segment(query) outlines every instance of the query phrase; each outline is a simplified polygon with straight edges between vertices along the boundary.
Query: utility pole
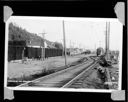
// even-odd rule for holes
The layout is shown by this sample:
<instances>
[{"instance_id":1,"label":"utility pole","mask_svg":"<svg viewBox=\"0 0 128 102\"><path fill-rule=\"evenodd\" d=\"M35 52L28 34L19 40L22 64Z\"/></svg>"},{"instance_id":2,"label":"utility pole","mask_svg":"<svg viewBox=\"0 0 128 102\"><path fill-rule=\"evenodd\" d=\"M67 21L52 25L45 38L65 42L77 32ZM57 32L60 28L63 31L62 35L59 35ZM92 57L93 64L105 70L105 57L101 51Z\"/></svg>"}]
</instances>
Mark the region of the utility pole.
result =
<instances>
[{"instance_id":1,"label":"utility pole","mask_svg":"<svg viewBox=\"0 0 128 102\"><path fill-rule=\"evenodd\" d=\"M107 47L108 51L108 55L107 53L108 57L108 60L110 60L110 52L109 48L110 40L109 41L110 37L110 22L108 22L108 49Z\"/></svg>"},{"instance_id":2,"label":"utility pole","mask_svg":"<svg viewBox=\"0 0 128 102\"><path fill-rule=\"evenodd\" d=\"M70 39L70 52L71 54L72 48L72 44L71 43L72 43Z\"/></svg>"},{"instance_id":3,"label":"utility pole","mask_svg":"<svg viewBox=\"0 0 128 102\"><path fill-rule=\"evenodd\" d=\"M105 43L106 47L104 48L106 48L105 53L106 51L106 58L108 61L109 57L109 40L110 28L110 22L106 22L106 32L105 41L106 45Z\"/></svg>"},{"instance_id":4,"label":"utility pole","mask_svg":"<svg viewBox=\"0 0 128 102\"><path fill-rule=\"evenodd\" d=\"M64 50L65 62L65 66L67 66L67 57L66 54L67 56L66 49L66 43L65 39L66 41L65 34L65 30L64 19L62 23L63 23L63 40L64 46Z\"/></svg>"},{"instance_id":5,"label":"utility pole","mask_svg":"<svg viewBox=\"0 0 128 102\"><path fill-rule=\"evenodd\" d=\"M42 53L42 60L45 60L45 33L46 35L45 30L43 33L39 33L42 34L43 40Z\"/></svg>"},{"instance_id":6,"label":"utility pole","mask_svg":"<svg viewBox=\"0 0 128 102\"><path fill-rule=\"evenodd\" d=\"M94 52L96 55L96 43L94 46Z\"/></svg>"},{"instance_id":7,"label":"utility pole","mask_svg":"<svg viewBox=\"0 0 128 102\"><path fill-rule=\"evenodd\" d=\"M110 28L110 22L106 22L106 37L105 35L106 42L105 40L106 46L106 50L105 57L107 61L110 60L109 49L109 42ZM112 84L110 75L109 70L106 66L105 70L106 74L107 79L106 77L109 88L111 88L113 84Z\"/></svg>"},{"instance_id":8,"label":"utility pole","mask_svg":"<svg viewBox=\"0 0 128 102\"><path fill-rule=\"evenodd\" d=\"M106 25L105 34L105 55L107 55L107 23L106 21Z\"/></svg>"}]
</instances>

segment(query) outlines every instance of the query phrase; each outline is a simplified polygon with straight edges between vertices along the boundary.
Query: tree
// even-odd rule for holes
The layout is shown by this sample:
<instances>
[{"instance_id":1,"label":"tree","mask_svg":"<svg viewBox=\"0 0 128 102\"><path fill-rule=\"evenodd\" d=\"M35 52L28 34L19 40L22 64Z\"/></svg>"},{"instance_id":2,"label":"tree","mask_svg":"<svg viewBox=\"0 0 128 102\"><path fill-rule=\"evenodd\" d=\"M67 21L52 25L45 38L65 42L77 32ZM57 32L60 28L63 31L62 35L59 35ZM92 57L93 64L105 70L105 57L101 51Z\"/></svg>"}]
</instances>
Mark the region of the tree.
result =
<instances>
[{"instance_id":1,"label":"tree","mask_svg":"<svg viewBox=\"0 0 128 102\"><path fill-rule=\"evenodd\" d=\"M54 42L56 48L61 49L63 49L63 45L62 44L58 42Z\"/></svg>"}]
</instances>

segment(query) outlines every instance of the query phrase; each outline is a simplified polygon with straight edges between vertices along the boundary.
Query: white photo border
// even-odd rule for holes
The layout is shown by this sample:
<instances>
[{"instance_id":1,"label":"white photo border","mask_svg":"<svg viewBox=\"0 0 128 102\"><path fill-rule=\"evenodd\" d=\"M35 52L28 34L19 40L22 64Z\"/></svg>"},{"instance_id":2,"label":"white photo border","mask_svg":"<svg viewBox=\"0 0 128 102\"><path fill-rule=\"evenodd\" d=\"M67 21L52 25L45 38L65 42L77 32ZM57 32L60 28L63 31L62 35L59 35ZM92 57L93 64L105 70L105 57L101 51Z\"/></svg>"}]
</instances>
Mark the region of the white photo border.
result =
<instances>
[{"instance_id":1,"label":"white photo border","mask_svg":"<svg viewBox=\"0 0 128 102\"><path fill-rule=\"evenodd\" d=\"M93 21L97 22L101 21L106 22L104 21L114 22L118 22L120 21L116 18L93 18L77 17L54 17L40 16L42 17L38 16L12 16L6 21L5 26L5 56L4 67L5 65L4 72L4 87L5 87L12 90L24 90L39 91L65 91L69 92L67 91L74 92L96 92L111 93L111 92L116 90L111 89L113 90L109 89L111 90L101 89L76 89L60 88L49 88L33 87L8 87L7 84L8 66L8 59L7 61L8 57L8 38L9 28L8 30L9 26L9 21L11 18L16 19L14 18L19 19L36 19L51 20L58 20L77 21L75 20L82 21ZM119 77L118 86L118 90L115 91L117 91L122 89L122 50L123 46L122 48L123 44L122 46L123 42L123 25L121 22L122 26L122 35L120 35L121 39L122 44L121 42L120 47L120 52L119 56L120 54L119 65Z\"/></svg>"}]
</instances>

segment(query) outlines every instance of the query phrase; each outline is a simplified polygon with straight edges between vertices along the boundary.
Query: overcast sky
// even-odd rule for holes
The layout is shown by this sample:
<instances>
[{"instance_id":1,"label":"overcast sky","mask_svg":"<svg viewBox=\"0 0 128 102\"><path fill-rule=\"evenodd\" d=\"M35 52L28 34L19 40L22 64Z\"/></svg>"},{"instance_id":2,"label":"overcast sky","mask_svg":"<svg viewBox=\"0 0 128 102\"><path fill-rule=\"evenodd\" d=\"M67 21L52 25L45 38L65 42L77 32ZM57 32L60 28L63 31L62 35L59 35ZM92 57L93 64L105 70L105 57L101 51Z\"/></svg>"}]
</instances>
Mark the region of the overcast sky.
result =
<instances>
[{"instance_id":1,"label":"overcast sky","mask_svg":"<svg viewBox=\"0 0 128 102\"><path fill-rule=\"evenodd\" d=\"M93 20L91 21L90 19L89 21L85 20L73 20L75 21L65 19L64 21L65 26L66 42L67 47L73 46L75 47L79 47L87 49L94 49L100 46L104 48L105 46L105 39L106 21L104 20L96 22ZM44 18L39 19L37 18L35 19L23 17L10 17L10 18L7 23L12 22L25 29L29 32L38 34L40 33L44 33L45 31L45 37L47 40L54 41L63 42L63 29L62 20L58 19L42 19ZM122 29L122 24L118 21L111 21L110 24L110 49L113 50L119 50L121 45Z\"/></svg>"}]
</instances>

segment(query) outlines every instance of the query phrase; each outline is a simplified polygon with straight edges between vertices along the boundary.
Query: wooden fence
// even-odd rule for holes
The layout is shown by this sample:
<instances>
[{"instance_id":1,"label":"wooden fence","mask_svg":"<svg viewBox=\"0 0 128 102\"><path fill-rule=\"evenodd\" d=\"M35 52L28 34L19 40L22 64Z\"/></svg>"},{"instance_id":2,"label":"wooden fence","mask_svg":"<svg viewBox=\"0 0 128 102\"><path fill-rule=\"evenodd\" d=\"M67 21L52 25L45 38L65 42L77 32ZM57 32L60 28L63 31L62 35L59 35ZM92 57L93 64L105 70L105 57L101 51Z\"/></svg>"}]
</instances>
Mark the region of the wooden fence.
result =
<instances>
[{"instance_id":1,"label":"wooden fence","mask_svg":"<svg viewBox=\"0 0 128 102\"><path fill-rule=\"evenodd\" d=\"M37 48L29 47L17 46L9 45L8 50L8 61L14 60L18 60L22 59L23 51L24 50L24 57L27 57L31 59L32 58L41 58L42 50L42 48ZM62 56L63 51L61 50L63 49L57 49L45 48L45 58L58 56ZM25 48L25 50L23 49Z\"/></svg>"}]
</instances>

